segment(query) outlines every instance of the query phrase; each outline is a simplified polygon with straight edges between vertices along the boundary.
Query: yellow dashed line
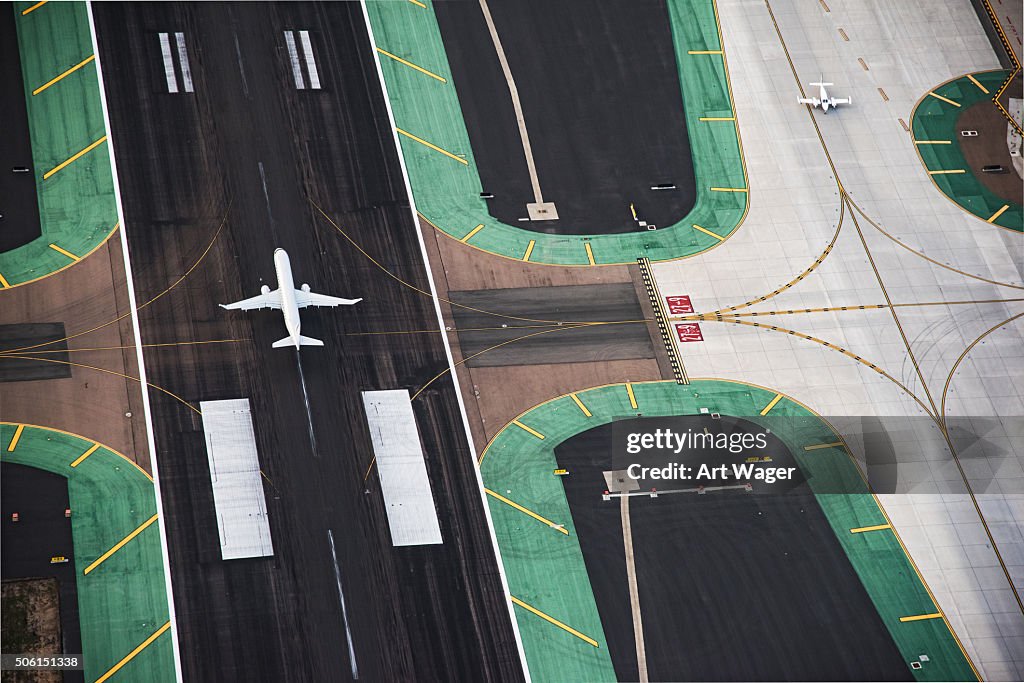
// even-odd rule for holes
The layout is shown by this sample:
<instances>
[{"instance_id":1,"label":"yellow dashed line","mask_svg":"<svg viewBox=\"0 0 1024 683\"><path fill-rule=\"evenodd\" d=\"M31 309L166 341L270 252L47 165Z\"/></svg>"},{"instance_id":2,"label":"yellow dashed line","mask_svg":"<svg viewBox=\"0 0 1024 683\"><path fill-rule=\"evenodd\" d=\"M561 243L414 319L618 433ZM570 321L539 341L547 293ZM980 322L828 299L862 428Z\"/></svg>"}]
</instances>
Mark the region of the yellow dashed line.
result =
<instances>
[{"instance_id":1,"label":"yellow dashed line","mask_svg":"<svg viewBox=\"0 0 1024 683\"><path fill-rule=\"evenodd\" d=\"M903 118L899 118L898 120L901 125L904 129L905 131L910 132L910 128L906 122Z\"/></svg>"},{"instance_id":2,"label":"yellow dashed line","mask_svg":"<svg viewBox=\"0 0 1024 683\"><path fill-rule=\"evenodd\" d=\"M529 261L530 257L535 246L536 241L531 239L527 247L524 255L522 259L524 262Z\"/></svg>"},{"instance_id":3,"label":"yellow dashed line","mask_svg":"<svg viewBox=\"0 0 1024 683\"><path fill-rule=\"evenodd\" d=\"M71 463L70 467L75 468L80 465L80 464L97 450L100 448L100 444L95 444L79 457Z\"/></svg>"},{"instance_id":4,"label":"yellow dashed line","mask_svg":"<svg viewBox=\"0 0 1024 683\"><path fill-rule=\"evenodd\" d=\"M44 180L48 178L72 163L84 155L97 147L107 140L107 136L105 135L98 140L94 142L84 149L77 153L48 172L43 175Z\"/></svg>"},{"instance_id":5,"label":"yellow dashed line","mask_svg":"<svg viewBox=\"0 0 1024 683\"><path fill-rule=\"evenodd\" d=\"M858 61L865 72L869 70L868 66L863 58L858 58Z\"/></svg>"},{"instance_id":6,"label":"yellow dashed line","mask_svg":"<svg viewBox=\"0 0 1024 683\"><path fill-rule=\"evenodd\" d=\"M932 613L920 615L899 617L899 622L911 622L916 621L933 619L942 618L943 615L940 613Z\"/></svg>"},{"instance_id":7,"label":"yellow dashed line","mask_svg":"<svg viewBox=\"0 0 1024 683\"><path fill-rule=\"evenodd\" d=\"M592 414L586 406L582 402L579 398L576 393L571 393L570 396L586 417L591 418Z\"/></svg>"},{"instance_id":8,"label":"yellow dashed line","mask_svg":"<svg viewBox=\"0 0 1024 683\"><path fill-rule=\"evenodd\" d=\"M1003 205L1000 209L995 212L987 221L988 223L992 223L1000 217L1009 207L1009 205Z\"/></svg>"},{"instance_id":9,"label":"yellow dashed line","mask_svg":"<svg viewBox=\"0 0 1024 683\"><path fill-rule=\"evenodd\" d=\"M72 73L80 69L89 63L95 60L95 55L91 55L76 65L65 71L32 92L33 96L37 95Z\"/></svg>"},{"instance_id":10,"label":"yellow dashed line","mask_svg":"<svg viewBox=\"0 0 1024 683\"><path fill-rule=\"evenodd\" d=\"M958 103L952 100L942 96L932 91L927 94L942 101L952 105L958 108L962 106Z\"/></svg>"},{"instance_id":11,"label":"yellow dashed line","mask_svg":"<svg viewBox=\"0 0 1024 683\"><path fill-rule=\"evenodd\" d=\"M109 550L102 555L84 569L83 574L87 575L147 528L158 519L158 514L155 514L129 534Z\"/></svg>"},{"instance_id":12,"label":"yellow dashed line","mask_svg":"<svg viewBox=\"0 0 1024 683\"><path fill-rule=\"evenodd\" d=\"M984 94L989 94L989 90L983 86L980 82L975 79L973 75L967 74L967 78L981 90Z\"/></svg>"},{"instance_id":13,"label":"yellow dashed line","mask_svg":"<svg viewBox=\"0 0 1024 683\"><path fill-rule=\"evenodd\" d=\"M699 225L693 224L693 228L718 240L719 241L724 241L725 238Z\"/></svg>"},{"instance_id":14,"label":"yellow dashed line","mask_svg":"<svg viewBox=\"0 0 1024 683\"><path fill-rule=\"evenodd\" d=\"M818 444L803 447L805 451L812 451L816 450L832 448L837 447L841 447L845 444L837 441L837 442Z\"/></svg>"},{"instance_id":15,"label":"yellow dashed line","mask_svg":"<svg viewBox=\"0 0 1024 683\"><path fill-rule=\"evenodd\" d=\"M848 35L843 28L839 28L838 31L843 39L844 41L849 42L849 39L850 40Z\"/></svg>"},{"instance_id":16,"label":"yellow dashed line","mask_svg":"<svg viewBox=\"0 0 1024 683\"><path fill-rule=\"evenodd\" d=\"M877 525L857 528L850 529L850 534L857 534L867 532L890 529L892 528L890 524L881 524Z\"/></svg>"},{"instance_id":17,"label":"yellow dashed line","mask_svg":"<svg viewBox=\"0 0 1024 683\"><path fill-rule=\"evenodd\" d=\"M589 242L584 242L584 246L587 254L589 265L596 265L595 260L592 248Z\"/></svg>"},{"instance_id":18,"label":"yellow dashed line","mask_svg":"<svg viewBox=\"0 0 1024 683\"><path fill-rule=\"evenodd\" d=\"M423 139L404 130L396 127L396 131L400 134L405 136L429 148L441 153L454 160L465 165L468 165L468 161Z\"/></svg>"},{"instance_id":19,"label":"yellow dashed line","mask_svg":"<svg viewBox=\"0 0 1024 683\"><path fill-rule=\"evenodd\" d=\"M889 97L882 87L878 87L877 89L879 93L883 100L884 101L889 101Z\"/></svg>"},{"instance_id":20,"label":"yellow dashed line","mask_svg":"<svg viewBox=\"0 0 1024 683\"><path fill-rule=\"evenodd\" d=\"M510 599L517 605L542 618L554 625L564 630L582 640L595 647L599 647L597 641L589 637L533 607L514 596L510 595Z\"/></svg>"},{"instance_id":21,"label":"yellow dashed line","mask_svg":"<svg viewBox=\"0 0 1024 683\"><path fill-rule=\"evenodd\" d=\"M564 527L549 520L503 496L487 488L484 489L487 494L517 510L545 524L553 529L562 533L568 536L568 532Z\"/></svg>"},{"instance_id":22,"label":"yellow dashed line","mask_svg":"<svg viewBox=\"0 0 1024 683\"><path fill-rule=\"evenodd\" d=\"M483 229L484 224L480 224L475 227L467 234L461 239L459 241L463 243L467 243L469 239L476 235L479 231Z\"/></svg>"},{"instance_id":23,"label":"yellow dashed line","mask_svg":"<svg viewBox=\"0 0 1024 683\"><path fill-rule=\"evenodd\" d=\"M19 441L24 430L24 425L18 425L16 429L13 437L7 448L7 452L13 452L15 449Z\"/></svg>"},{"instance_id":24,"label":"yellow dashed line","mask_svg":"<svg viewBox=\"0 0 1024 683\"><path fill-rule=\"evenodd\" d=\"M632 408L637 410L638 406L635 396L632 384L630 383L626 383L625 386L629 399Z\"/></svg>"},{"instance_id":25,"label":"yellow dashed line","mask_svg":"<svg viewBox=\"0 0 1024 683\"><path fill-rule=\"evenodd\" d=\"M41 7L46 4L48 0L43 0L25 9L21 12L22 16L26 15Z\"/></svg>"},{"instance_id":26,"label":"yellow dashed line","mask_svg":"<svg viewBox=\"0 0 1024 683\"><path fill-rule=\"evenodd\" d=\"M80 261L80 257L62 248L55 244L51 244L47 245L52 249L70 258L74 261Z\"/></svg>"},{"instance_id":27,"label":"yellow dashed line","mask_svg":"<svg viewBox=\"0 0 1024 683\"><path fill-rule=\"evenodd\" d=\"M518 426L534 436L542 440L545 439L544 435L524 424L517 420L513 420L512 424L514 424Z\"/></svg>"},{"instance_id":28,"label":"yellow dashed line","mask_svg":"<svg viewBox=\"0 0 1024 683\"><path fill-rule=\"evenodd\" d=\"M378 52L400 63L426 75L443 83L447 83L447 80L439 75L428 70L389 52L377 47Z\"/></svg>"},{"instance_id":29,"label":"yellow dashed line","mask_svg":"<svg viewBox=\"0 0 1024 683\"><path fill-rule=\"evenodd\" d=\"M767 415L784 396L781 394L777 394L772 400L760 413L761 416Z\"/></svg>"},{"instance_id":30,"label":"yellow dashed line","mask_svg":"<svg viewBox=\"0 0 1024 683\"><path fill-rule=\"evenodd\" d=\"M153 642L161 635L169 629L171 625L169 620L161 627L99 678L94 683L103 683L129 662Z\"/></svg>"}]
</instances>

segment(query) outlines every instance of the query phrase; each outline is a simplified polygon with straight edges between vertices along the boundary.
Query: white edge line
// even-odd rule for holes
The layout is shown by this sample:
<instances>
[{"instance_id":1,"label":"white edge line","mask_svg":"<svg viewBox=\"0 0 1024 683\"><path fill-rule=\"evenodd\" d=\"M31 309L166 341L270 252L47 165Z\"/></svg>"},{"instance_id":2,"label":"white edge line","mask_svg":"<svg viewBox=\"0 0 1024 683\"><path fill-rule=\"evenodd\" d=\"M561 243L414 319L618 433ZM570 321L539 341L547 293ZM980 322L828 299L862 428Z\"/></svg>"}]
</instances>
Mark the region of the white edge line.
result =
<instances>
[{"instance_id":1,"label":"white edge line","mask_svg":"<svg viewBox=\"0 0 1024 683\"><path fill-rule=\"evenodd\" d=\"M113 180L115 197L128 290L129 303L134 335L142 398L147 430L147 444L149 449L156 501L159 512L158 522L164 567L165 586L175 668L175 678L178 683L183 683L178 635L173 596L164 512L160 491L155 441L145 368L141 344L141 336L125 224L108 109L105 97L105 89L91 0L86 0L86 4L95 58L95 63L102 108L107 137L107 146Z\"/></svg>"},{"instance_id":2,"label":"white edge line","mask_svg":"<svg viewBox=\"0 0 1024 683\"><path fill-rule=\"evenodd\" d=\"M528 683L532 681L526 658L502 559L490 514L476 452L461 389L445 327L429 259L419 221L405 161L396 129L396 123L381 66L380 57L368 13L366 0L360 0L378 78L382 90L391 128L392 136L399 160L414 225L428 277L432 299L452 378L465 432L473 460L473 466L478 486L478 491L489 531L510 618L525 679Z\"/></svg>"}]
</instances>

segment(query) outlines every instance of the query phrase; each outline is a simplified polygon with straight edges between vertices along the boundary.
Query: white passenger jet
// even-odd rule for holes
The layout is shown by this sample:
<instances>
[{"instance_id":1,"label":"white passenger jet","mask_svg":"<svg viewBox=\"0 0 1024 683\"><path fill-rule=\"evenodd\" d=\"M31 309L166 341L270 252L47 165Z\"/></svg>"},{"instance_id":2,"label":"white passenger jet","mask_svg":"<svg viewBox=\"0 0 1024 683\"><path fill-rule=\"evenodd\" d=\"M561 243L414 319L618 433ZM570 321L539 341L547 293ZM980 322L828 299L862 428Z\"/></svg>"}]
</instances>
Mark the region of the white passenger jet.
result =
<instances>
[{"instance_id":1,"label":"white passenger jet","mask_svg":"<svg viewBox=\"0 0 1024 683\"><path fill-rule=\"evenodd\" d=\"M353 305L363 300L338 298L311 292L308 284L303 284L300 289L295 289L289 258L284 249L279 248L274 251L274 260L278 283L278 289L272 291L265 284L261 289L261 294L254 297L226 305L220 303L221 307L230 310L251 310L267 308L282 310L288 336L272 344L273 348L293 346L298 350L302 346L324 346L323 341L300 335L301 326L299 309L309 306L324 306Z\"/></svg>"},{"instance_id":2,"label":"white passenger jet","mask_svg":"<svg viewBox=\"0 0 1024 683\"><path fill-rule=\"evenodd\" d=\"M837 109L839 104L851 104L851 98L840 98L830 97L826 90L826 86L832 86L833 83L824 82L822 77L822 82L810 83L809 85L819 87L819 97L803 98L798 98L798 103L811 105L816 108L820 106L826 116L830 108Z\"/></svg>"}]
</instances>

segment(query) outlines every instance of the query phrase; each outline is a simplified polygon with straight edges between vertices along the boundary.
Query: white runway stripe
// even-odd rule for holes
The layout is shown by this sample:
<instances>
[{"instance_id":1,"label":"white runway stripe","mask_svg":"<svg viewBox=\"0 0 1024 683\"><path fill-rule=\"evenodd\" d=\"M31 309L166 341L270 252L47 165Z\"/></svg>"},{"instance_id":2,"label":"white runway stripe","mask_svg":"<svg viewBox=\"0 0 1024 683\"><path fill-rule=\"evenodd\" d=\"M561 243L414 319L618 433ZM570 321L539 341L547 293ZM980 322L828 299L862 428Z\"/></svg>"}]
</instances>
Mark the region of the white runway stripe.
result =
<instances>
[{"instance_id":1,"label":"white runway stripe","mask_svg":"<svg viewBox=\"0 0 1024 683\"><path fill-rule=\"evenodd\" d=\"M177 93L179 89L173 63L173 56L168 33L160 33L159 35L167 84L168 92L173 93Z\"/></svg>"},{"instance_id":2,"label":"white runway stripe","mask_svg":"<svg viewBox=\"0 0 1024 683\"><path fill-rule=\"evenodd\" d=\"M177 32L175 35L175 39L184 88L186 92L194 92L192 79L189 61L185 44L185 38L183 33Z\"/></svg>"},{"instance_id":3,"label":"white runway stripe","mask_svg":"<svg viewBox=\"0 0 1024 683\"><path fill-rule=\"evenodd\" d=\"M289 56L291 63L294 80L297 89L305 89L305 85L293 32L285 30L284 35Z\"/></svg>"},{"instance_id":4,"label":"white runway stripe","mask_svg":"<svg viewBox=\"0 0 1024 683\"><path fill-rule=\"evenodd\" d=\"M299 32L301 42L306 64L311 89L320 89L321 85L308 31L303 30Z\"/></svg>"}]
</instances>

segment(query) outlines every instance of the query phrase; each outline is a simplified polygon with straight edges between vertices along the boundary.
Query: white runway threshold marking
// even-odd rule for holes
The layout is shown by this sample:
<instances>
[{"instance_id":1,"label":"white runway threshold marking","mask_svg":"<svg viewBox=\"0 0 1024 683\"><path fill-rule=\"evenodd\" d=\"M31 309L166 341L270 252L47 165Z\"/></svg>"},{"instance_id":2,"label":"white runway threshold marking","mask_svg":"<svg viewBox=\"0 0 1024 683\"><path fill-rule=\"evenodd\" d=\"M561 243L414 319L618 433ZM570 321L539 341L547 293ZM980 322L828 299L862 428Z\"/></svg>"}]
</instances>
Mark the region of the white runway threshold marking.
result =
<instances>
[{"instance_id":1,"label":"white runway threshold marking","mask_svg":"<svg viewBox=\"0 0 1024 683\"><path fill-rule=\"evenodd\" d=\"M358 680L359 676L354 650L352 637L347 615L347 611L342 588L342 584L340 568L337 557L335 545L332 532L329 528L328 533L336 581L346 634L347 644L352 676L354 679Z\"/></svg>"},{"instance_id":2,"label":"white runway threshold marking","mask_svg":"<svg viewBox=\"0 0 1024 683\"><path fill-rule=\"evenodd\" d=\"M309 89L321 90L321 82L308 30L298 31L300 43L296 43L294 30L283 31L296 88L300 90L307 88L306 81L302 69L302 62L306 64L306 76L308 76ZM300 45L302 54L300 55Z\"/></svg>"},{"instance_id":3,"label":"white runway threshold marking","mask_svg":"<svg viewBox=\"0 0 1024 683\"><path fill-rule=\"evenodd\" d=\"M168 91L176 94L179 90L173 63L174 62L173 53L171 48L169 34L162 32L159 35Z\"/></svg>"},{"instance_id":4,"label":"white runway threshold marking","mask_svg":"<svg viewBox=\"0 0 1024 683\"><path fill-rule=\"evenodd\" d=\"M185 42L185 37L183 32L175 32L175 39L184 88L186 92L194 92L192 77Z\"/></svg>"}]
</instances>

